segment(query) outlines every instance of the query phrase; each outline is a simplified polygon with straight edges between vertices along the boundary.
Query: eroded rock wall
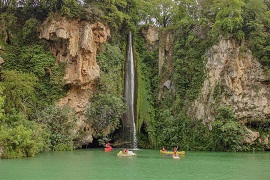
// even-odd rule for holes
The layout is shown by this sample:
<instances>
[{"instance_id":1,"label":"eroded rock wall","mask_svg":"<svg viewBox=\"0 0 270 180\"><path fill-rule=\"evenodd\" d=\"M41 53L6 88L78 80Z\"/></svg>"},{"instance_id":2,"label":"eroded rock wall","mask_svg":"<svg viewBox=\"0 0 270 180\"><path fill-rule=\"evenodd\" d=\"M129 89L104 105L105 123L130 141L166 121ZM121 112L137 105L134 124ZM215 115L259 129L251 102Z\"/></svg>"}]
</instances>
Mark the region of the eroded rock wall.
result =
<instances>
[{"instance_id":1,"label":"eroded rock wall","mask_svg":"<svg viewBox=\"0 0 270 180\"><path fill-rule=\"evenodd\" d=\"M173 50L173 34L169 32L160 30L159 28L151 26L148 26L141 29L142 33L144 36L148 45L149 50L158 49L158 53L159 51L157 62L158 60L158 67L159 71L158 71L160 79L159 84L159 89L158 100L161 100L163 92L163 88L165 87L169 89L170 87L171 82L170 78L173 72L173 56L172 58Z\"/></svg>"},{"instance_id":2,"label":"eroded rock wall","mask_svg":"<svg viewBox=\"0 0 270 180\"><path fill-rule=\"evenodd\" d=\"M257 60L252 55L251 51L247 49L242 49L232 40L227 40L223 39L216 45L211 47L206 54L207 61L206 68L208 72L208 76L204 82L200 98L194 103L193 109L197 118L206 121L213 121L214 117L213 106L216 102L215 91L219 90L221 100L220 104L231 106L239 120L251 119L256 120L261 120L270 116L270 87L268 83L269 79L265 76L263 68Z\"/></svg>"},{"instance_id":3,"label":"eroded rock wall","mask_svg":"<svg viewBox=\"0 0 270 180\"><path fill-rule=\"evenodd\" d=\"M67 104L75 110L80 120L78 123L79 126L84 126L83 120L84 116L84 112L90 96L92 95L95 89L95 81L99 76L100 70L96 60L97 50L100 44L106 41L110 35L110 31L108 27L99 22L93 23L86 21L80 21L63 17L51 17L46 20L39 28L40 35L38 36L42 39L46 39L50 44L51 51L52 51L56 58L56 64L62 61L65 65L65 71L64 78L65 84L69 84L70 89L66 97L59 100L59 105L65 105ZM89 137L89 141L91 141L91 137Z\"/></svg>"},{"instance_id":4,"label":"eroded rock wall","mask_svg":"<svg viewBox=\"0 0 270 180\"><path fill-rule=\"evenodd\" d=\"M192 114L197 118L208 124L215 120L215 105L231 106L238 120L244 124L248 121L260 121L264 120L270 116L270 91L269 78L265 74L263 68L257 60L253 56L250 50L239 46L234 40L226 39L222 39L218 44L211 47L206 54L207 61L206 68L208 75L204 82L200 97L195 101L191 109ZM256 134L256 139L261 135Z\"/></svg>"}]
</instances>

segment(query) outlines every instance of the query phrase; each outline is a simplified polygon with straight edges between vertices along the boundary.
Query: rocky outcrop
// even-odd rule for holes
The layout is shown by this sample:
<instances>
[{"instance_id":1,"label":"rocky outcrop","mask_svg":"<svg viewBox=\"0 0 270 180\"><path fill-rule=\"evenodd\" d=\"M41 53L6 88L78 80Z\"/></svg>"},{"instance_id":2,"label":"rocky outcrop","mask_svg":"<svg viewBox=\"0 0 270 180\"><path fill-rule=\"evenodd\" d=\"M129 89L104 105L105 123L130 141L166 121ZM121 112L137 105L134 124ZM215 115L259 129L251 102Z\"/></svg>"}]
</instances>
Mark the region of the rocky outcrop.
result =
<instances>
[{"instance_id":1,"label":"rocky outcrop","mask_svg":"<svg viewBox=\"0 0 270 180\"><path fill-rule=\"evenodd\" d=\"M142 33L146 40L148 45L151 47L151 46L155 46L159 39L159 29L153 26L146 26L148 27L143 27L141 30Z\"/></svg>"},{"instance_id":2,"label":"rocky outcrop","mask_svg":"<svg viewBox=\"0 0 270 180\"><path fill-rule=\"evenodd\" d=\"M260 133L258 132L254 132L249 129L247 129L247 134L244 138L244 142L250 144L251 144L255 141L260 137Z\"/></svg>"},{"instance_id":3,"label":"rocky outcrop","mask_svg":"<svg viewBox=\"0 0 270 180\"><path fill-rule=\"evenodd\" d=\"M168 84L172 84L170 82L170 78L173 72L173 61L172 57L173 51L173 35L170 33L166 31L159 30L158 28L152 26L142 27L141 31L146 40L148 47L150 50L154 49L158 49L159 53L158 61L159 75L161 79L159 83L159 89L158 100L161 100L163 92L164 87L168 88Z\"/></svg>"},{"instance_id":4,"label":"rocky outcrop","mask_svg":"<svg viewBox=\"0 0 270 180\"><path fill-rule=\"evenodd\" d=\"M164 82L161 83L163 84L167 81L169 76L171 76L171 75L173 71L173 63L172 59L173 47L173 36L171 33L165 32L160 32L159 37L160 38L159 41L159 76L162 76L163 73L166 74L167 78L165 78Z\"/></svg>"},{"instance_id":5,"label":"rocky outcrop","mask_svg":"<svg viewBox=\"0 0 270 180\"><path fill-rule=\"evenodd\" d=\"M161 31L159 35L159 57L158 64L160 81L159 82L159 89L158 100L161 100L163 93L164 87L169 87L165 85L167 84L166 83L170 82L170 78L173 72L173 60L172 56L173 52L173 36L171 33L167 32L163 32Z\"/></svg>"},{"instance_id":6,"label":"rocky outcrop","mask_svg":"<svg viewBox=\"0 0 270 180\"><path fill-rule=\"evenodd\" d=\"M206 54L207 63L206 68L208 74L205 80L202 88L200 97L195 101L191 109L191 114L195 115L195 117L207 123L215 120L215 107L218 105L227 106L231 106L238 120L244 124L248 121L260 121L270 117L270 91L269 78L265 74L263 68L257 60L252 55L251 51L243 46L239 46L234 40L222 39L218 44L211 47ZM258 138L260 136L256 133L252 132L250 136ZM254 138L249 139L249 140L254 141Z\"/></svg>"},{"instance_id":7,"label":"rocky outcrop","mask_svg":"<svg viewBox=\"0 0 270 180\"><path fill-rule=\"evenodd\" d=\"M200 97L194 104L193 111L198 119L202 119L204 121L213 121L214 119L213 105L217 104L217 96L219 96L220 104L226 106L231 106L239 120L244 120L248 119L259 120L264 119L270 116L270 86L266 82L270 80L265 75L262 67L258 61L253 57L251 51L247 49L242 49L232 40L228 40L222 39L219 44L212 47L206 54L207 61L206 68L208 72L208 76L204 82Z\"/></svg>"},{"instance_id":8,"label":"rocky outcrop","mask_svg":"<svg viewBox=\"0 0 270 180\"><path fill-rule=\"evenodd\" d=\"M63 17L51 17L46 20L39 28L40 35L38 36L42 39L46 39L50 44L51 51L52 51L56 58L56 65L60 62L65 63L65 73L64 78L65 84L69 85L70 89L66 97L59 100L59 105L65 105L67 104L75 110L81 120L78 125L83 127L83 120L84 111L88 102L89 98L93 93L95 88L95 80L99 77L100 73L99 67L96 61L97 50L100 44L106 41L110 35L110 31L108 27L99 22L93 23L86 21L73 20ZM92 138L88 138L90 142Z\"/></svg>"}]
</instances>

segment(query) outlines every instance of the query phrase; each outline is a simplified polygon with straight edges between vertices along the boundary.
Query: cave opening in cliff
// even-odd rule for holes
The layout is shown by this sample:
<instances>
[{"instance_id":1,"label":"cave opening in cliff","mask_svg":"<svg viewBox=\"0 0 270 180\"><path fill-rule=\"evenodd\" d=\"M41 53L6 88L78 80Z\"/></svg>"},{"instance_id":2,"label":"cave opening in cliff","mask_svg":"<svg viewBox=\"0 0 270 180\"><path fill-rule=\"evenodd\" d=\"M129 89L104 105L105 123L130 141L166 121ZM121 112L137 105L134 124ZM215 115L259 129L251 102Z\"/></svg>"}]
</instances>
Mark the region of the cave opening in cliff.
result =
<instances>
[{"instance_id":1,"label":"cave opening in cliff","mask_svg":"<svg viewBox=\"0 0 270 180\"><path fill-rule=\"evenodd\" d=\"M110 139L110 143L111 143L113 147L123 147L122 134L122 128L120 127L123 127L123 123L124 122L120 121L120 124L118 129L117 129L109 135Z\"/></svg>"},{"instance_id":2,"label":"cave opening in cliff","mask_svg":"<svg viewBox=\"0 0 270 180\"><path fill-rule=\"evenodd\" d=\"M151 148L147 146L151 145L150 144L149 137L147 130L147 125L144 121L143 123L138 134L138 138L140 143L140 146L144 148Z\"/></svg>"},{"instance_id":3,"label":"cave opening in cliff","mask_svg":"<svg viewBox=\"0 0 270 180\"><path fill-rule=\"evenodd\" d=\"M98 138L93 138L93 139L92 143L88 144L89 145L85 145L81 148L102 148L103 146L99 144Z\"/></svg>"},{"instance_id":4,"label":"cave opening in cliff","mask_svg":"<svg viewBox=\"0 0 270 180\"><path fill-rule=\"evenodd\" d=\"M261 121L251 121L251 120L247 122L246 126L250 129L255 130L253 131L258 131L262 134L267 134L269 133L270 121L270 117L267 117L265 120Z\"/></svg>"}]
</instances>

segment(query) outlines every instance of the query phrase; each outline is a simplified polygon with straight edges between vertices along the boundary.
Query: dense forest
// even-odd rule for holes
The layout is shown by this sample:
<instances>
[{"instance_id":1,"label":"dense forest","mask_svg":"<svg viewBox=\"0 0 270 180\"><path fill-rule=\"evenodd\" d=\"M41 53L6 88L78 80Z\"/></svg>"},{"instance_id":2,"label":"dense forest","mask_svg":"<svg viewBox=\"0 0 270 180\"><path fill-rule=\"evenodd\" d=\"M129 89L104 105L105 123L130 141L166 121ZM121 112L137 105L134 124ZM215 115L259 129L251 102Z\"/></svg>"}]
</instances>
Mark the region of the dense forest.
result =
<instances>
[{"instance_id":1,"label":"dense forest","mask_svg":"<svg viewBox=\"0 0 270 180\"><path fill-rule=\"evenodd\" d=\"M122 101L123 87L123 66L125 58L126 38L130 30L134 36L134 44L137 73L137 84L136 123L139 148L159 148L163 146L170 147L178 146L185 150L224 151L241 151L264 150L266 146L256 142L251 144L245 143L244 138L247 130L237 119L231 108L227 106L221 106L217 103L215 109L215 121L210 128L188 113L188 108L199 95L206 75L205 66L205 52L222 38L234 39L244 49L250 49L270 77L270 0L116 0L0 0L0 51L1 71L0 94L0 153L3 158L30 157L44 151L57 151L70 150L83 147L77 142L82 138L87 136L83 130L73 131L78 120L71 107L66 106L58 107L56 102L67 94L69 87L63 79L65 64L61 63L56 64L56 58L51 52L47 41L39 39L38 28L47 17L62 16L80 21L101 22L109 26L111 33L110 39L100 47L97 59L100 69L100 77L96 84L96 90L93 97L89 100L90 106L86 109L85 122L89 123L90 119L94 119L93 127L98 131L102 128L110 126L110 132L98 133L95 138L101 143L112 139L114 134L121 127L121 117L125 110L125 106ZM149 48L141 30L150 26L154 27L162 33L173 35L172 72L166 67L159 73L159 51L158 47ZM268 135L270 131L270 117L260 122L251 124L249 128L259 131L263 135ZM174 91L163 91L162 98L158 98L160 94L161 79L169 75L174 87ZM107 109L102 108L105 104Z\"/></svg>"}]
</instances>

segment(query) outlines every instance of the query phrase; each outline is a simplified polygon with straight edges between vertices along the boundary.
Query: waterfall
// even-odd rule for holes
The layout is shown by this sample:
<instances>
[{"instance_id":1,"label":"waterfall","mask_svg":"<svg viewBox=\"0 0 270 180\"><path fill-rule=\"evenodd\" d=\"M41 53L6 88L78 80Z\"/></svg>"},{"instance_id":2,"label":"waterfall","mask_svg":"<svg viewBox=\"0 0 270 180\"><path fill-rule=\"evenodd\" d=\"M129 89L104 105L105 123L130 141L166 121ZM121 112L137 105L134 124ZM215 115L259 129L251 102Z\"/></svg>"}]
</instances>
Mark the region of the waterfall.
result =
<instances>
[{"instance_id":1,"label":"waterfall","mask_svg":"<svg viewBox=\"0 0 270 180\"><path fill-rule=\"evenodd\" d=\"M134 61L132 43L132 34L130 31L129 34L128 39L127 54L125 66L125 87L124 96L125 102L127 105L127 111L124 117L123 123L125 136L126 136L126 139L132 143L133 148L137 148L137 142L136 131L134 107L135 80Z\"/></svg>"}]
</instances>

